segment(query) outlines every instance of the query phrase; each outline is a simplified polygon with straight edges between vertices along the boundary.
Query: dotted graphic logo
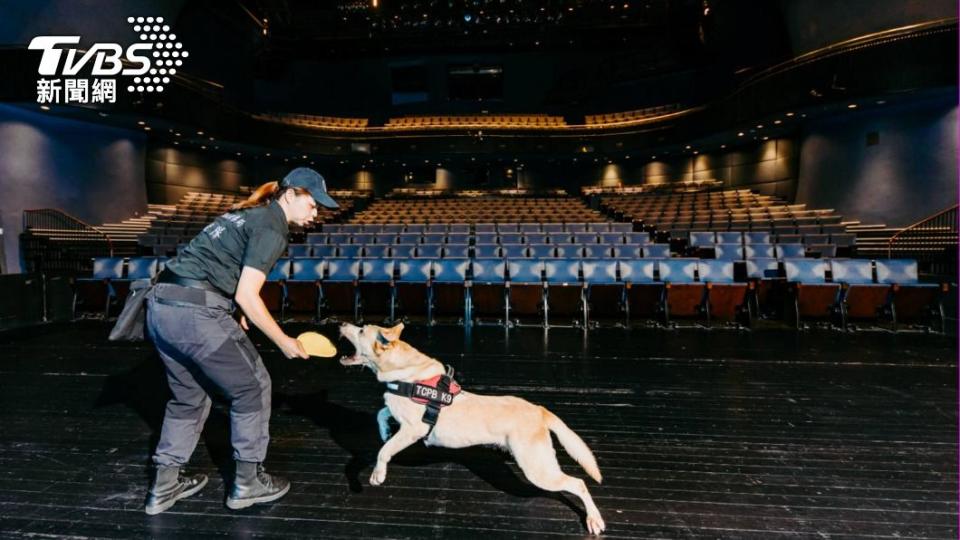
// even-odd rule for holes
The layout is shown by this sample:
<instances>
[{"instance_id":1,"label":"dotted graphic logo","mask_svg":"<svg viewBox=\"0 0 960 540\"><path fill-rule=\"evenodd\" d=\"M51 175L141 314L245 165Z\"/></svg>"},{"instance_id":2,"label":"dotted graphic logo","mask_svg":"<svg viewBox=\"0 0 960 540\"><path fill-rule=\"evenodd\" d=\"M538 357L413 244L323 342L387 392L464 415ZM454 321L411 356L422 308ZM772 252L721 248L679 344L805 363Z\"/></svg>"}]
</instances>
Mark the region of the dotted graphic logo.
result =
<instances>
[{"instance_id":1,"label":"dotted graphic logo","mask_svg":"<svg viewBox=\"0 0 960 540\"><path fill-rule=\"evenodd\" d=\"M172 33L170 26L164 23L163 17L144 17L128 17L127 22L133 26L133 30L137 33L141 42L151 44L152 48L150 66L146 76L134 76L132 85L127 86L128 92L162 92L165 85L170 83L170 76L177 74L177 68L183 65L183 59L189 56L189 52L183 49L183 44L177 40L176 34Z\"/></svg>"},{"instance_id":2,"label":"dotted graphic logo","mask_svg":"<svg viewBox=\"0 0 960 540\"><path fill-rule=\"evenodd\" d=\"M33 38L27 48L43 52L38 69L37 102L63 104L115 103L118 84L114 76L131 77L126 87L128 92L162 92L189 55L162 17L130 17L126 18L140 40L124 48L118 43L95 43L85 51L78 49L81 36L40 36ZM82 77L80 72L89 73L88 77Z\"/></svg>"}]
</instances>

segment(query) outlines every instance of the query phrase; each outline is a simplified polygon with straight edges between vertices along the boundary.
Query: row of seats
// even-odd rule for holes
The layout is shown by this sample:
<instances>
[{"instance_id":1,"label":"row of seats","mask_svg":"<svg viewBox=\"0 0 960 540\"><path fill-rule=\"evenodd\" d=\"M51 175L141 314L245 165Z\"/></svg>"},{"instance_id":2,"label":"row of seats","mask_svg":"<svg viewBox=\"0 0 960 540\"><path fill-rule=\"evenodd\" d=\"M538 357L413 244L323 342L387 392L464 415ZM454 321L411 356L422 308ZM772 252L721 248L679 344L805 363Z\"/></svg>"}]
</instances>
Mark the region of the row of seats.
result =
<instances>
[{"instance_id":1,"label":"row of seats","mask_svg":"<svg viewBox=\"0 0 960 540\"><path fill-rule=\"evenodd\" d=\"M466 234L471 233L557 233L568 232L572 233L591 232L601 233L614 232L630 232L634 230L630 223L604 222L596 222L516 223L455 223L359 224L355 223L345 224L324 224L318 228L325 233L392 233L396 234L405 233L425 233L429 234L446 233Z\"/></svg>"},{"instance_id":2,"label":"row of seats","mask_svg":"<svg viewBox=\"0 0 960 540\"><path fill-rule=\"evenodd\" d=\"M366 209L358 213L351 219L351 223L378 223L382 224L409 223L422 223L428 220L434 223L491 223L495 222L534 223L595 222L606 221L599 211L588 208L582 200L570 197L533 198L529 197L502 197L457 198L411 198L381 199L374 202Z\"/></svg>"},{"instance_id":3,"label":"row of seats","mask_svg":"<svg viewBox=\"0 0 960 540\"><path fill-rule=\"evenodd\" d=\"M188 192L173 209L160 213L145 232L138 236L137 243L141 247L140 251L159 256L166 256L174 253L178 245L189 241L217 216L229 211L232 206L245 198L236 195ZM320 206L314 223L321 223L335 219L341 215L352 211L356 199L349 197L338 198L339 209L330 209Z\"/></svg>"},{"instance_id":4,"label":"row of seats","mask_svg":"<svg viewBox=\"0 0 960 540\"><path fill-rule=\"evenodd\" d=\"M613 245L595 244L450 244L411 244L407 245L359 244L293 244L288 247L288 256L296 258L311 257L350 257L371 258L388 257L443 258L504 257L513 258L560 258L565 257L588 258L619 257L631 258L652 257L670 257L670 248L669 244L617 244Z\"/></svg>"},{"instance_id":5,"label":"row of seats","mask_svg":"<svg viewBox=\"0 0 960 540\"><path fill-rule=\"evenodd\" d=\"M532 244L512 243L479 243L471 245L464 243L434 244L291 244L288 248L288 256L296 258L311 257L350 257L373 258L381 257L448 258L505 257L560 258L564 257L591 258L620 257L628 258L671 257L671 245L647 242L643 243L595 243L589 244L567 243L536 243ZM762 258L784 259L809 256L832 257L836 256L836 245L807 245L796 243L777 244L714 244L691 254L707 259L740 260ZM825 246L833 246L833 251L824 252Z\"/></svg>"},{"instance_id":6,"label":"row of seats","mask_svg":"<svg viewBox=\"0 0 960 540\"><path fill-rule=\"evenodd\" d=\"M420 116L411 116L388 119L384 127L403 129L446 127L477 127L530 128L563 127L567 124L562 116L512 114L496 114L494 115Z\"/></svg>"},{"instance_id":7,"label":"row of seats","mask_svg":"<svg viewBox=\"0 0 960 540\"><path fill-rule=\"evenodd\" d=\"M369 120L366 118L353 118L307 115L299 114L285 114L253 114L255 119L276 123L280 123L292 126L325 129L362 129L368 126Z\"/></svg>"},{"instance_id":8,"label":"row of seats","mask_svg":"<svg viewBox=\"0 0 960 540\"><path fill-rule=\"evenodd\" d=\"M541 244L547 243L556 244L576 243L581 244L620 244L629 243L642 244L651 242L650 233L644 232L555 232L551 233L535 232L510 232L442 233L395 233L391 232L371 233L327 233L307 233L307 244L332 244L336 245L351 244L413 245L419 244Z\"/></svg>"},{"instance_id":9,"label":"row of seats","mask_svg":"<svg viewBox=\"0 0 960 540\"><path fill-rule=\"evenodd\" d=\"M668 183L625 186L582 186L581 193L585 196L611 194L622 195L645 194L661 194L666 193L675 194L713 190L721 190L724 182L713 179L695 179Z\"/></svg>"},{"instance_id":10,"label":"row of seats","mask_svg":"<svg viewBox=\"0 0 960 540\"><path fill-rule=\"evenodd\" d=\"M942 331L944 286L918 282L916 260L814 259L756 259L744 261L684 259L518 259L490 258L466 259L423 259L287 258L279 260L268 276L262 294L269 307L283 316L286 309L315 314L319 320L333 314L351 314L354 320L380 316L393 321L399 316L426 315L431 322L443 314L465 322L493 318L505 324L532 318L547 326L559 320L586 326L595 318L653 318L668 323L677 316L732 321L752 318L752 304L762 305L777 287L789 287L797 323L807 318L828 318L838 313L844 326L849 320L891 318L893 323L919 321L929 314L938 320ZM163 258L97 258L92 277L77 281L78 295L86 288L100 286L106 290L102 300L106 315L111 299L123 298L121 289L134 280L151 278L163 268Z\"/></svg>"},{"instance_id":11,"label":"row of seats","mask_svg":"<svg viewBox=\"0 0 960 540\"><path fill-rule=\"evenodd\" d=\"M619 112L585 116L585 122L588 126L599 127L610 124L617 124L645 119L672 113L679 109L679 104L670 104L636 110L625 111Z\"/></svg>"}]
</instances>

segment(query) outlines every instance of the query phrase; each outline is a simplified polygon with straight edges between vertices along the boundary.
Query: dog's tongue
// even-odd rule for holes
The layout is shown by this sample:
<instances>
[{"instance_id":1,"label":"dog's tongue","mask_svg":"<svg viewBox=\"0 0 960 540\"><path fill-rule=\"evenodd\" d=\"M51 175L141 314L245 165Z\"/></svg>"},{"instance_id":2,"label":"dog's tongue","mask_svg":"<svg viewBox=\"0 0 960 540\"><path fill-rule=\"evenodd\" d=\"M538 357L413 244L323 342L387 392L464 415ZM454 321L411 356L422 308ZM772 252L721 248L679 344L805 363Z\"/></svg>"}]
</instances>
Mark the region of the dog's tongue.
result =
<instances>
[{"instance_id":1,"label":"dog's tongue","mask_svg":"<svg viewBox=\"0 0 960 540\"><path fill-rule=\"evenodd\" d=\"M347 366L360 364L361 362L357 355L350 356L342 356L339 361L342 365Z\"/></svg>"}]
</instances>

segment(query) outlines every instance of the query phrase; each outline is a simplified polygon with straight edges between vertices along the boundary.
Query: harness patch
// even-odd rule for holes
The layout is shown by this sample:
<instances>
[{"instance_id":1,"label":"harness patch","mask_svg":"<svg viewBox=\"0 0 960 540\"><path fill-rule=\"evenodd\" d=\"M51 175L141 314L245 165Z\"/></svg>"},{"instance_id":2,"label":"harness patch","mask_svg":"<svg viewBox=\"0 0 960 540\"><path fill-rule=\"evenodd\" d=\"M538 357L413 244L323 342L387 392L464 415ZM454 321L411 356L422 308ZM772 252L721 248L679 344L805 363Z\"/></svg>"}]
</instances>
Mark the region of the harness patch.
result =
<instances>
[{"instance_id":1,"label":"harness patch","mask_svg":"<svg viewBox=\"0 0 960 540\"><path fill-rule=\"evenodd\" d=\"M387 391L392 394L408 398L417 403L426 405L426 409L422 418L423 422L430 425L429 435L437 421L441 408L452 404L455 398L461 391L460 385L453 379L454 371L452 367L448 365L446 374L438 375L431 378L413 383L403 382L386 382Z\"/></svg>"}]
</instances>

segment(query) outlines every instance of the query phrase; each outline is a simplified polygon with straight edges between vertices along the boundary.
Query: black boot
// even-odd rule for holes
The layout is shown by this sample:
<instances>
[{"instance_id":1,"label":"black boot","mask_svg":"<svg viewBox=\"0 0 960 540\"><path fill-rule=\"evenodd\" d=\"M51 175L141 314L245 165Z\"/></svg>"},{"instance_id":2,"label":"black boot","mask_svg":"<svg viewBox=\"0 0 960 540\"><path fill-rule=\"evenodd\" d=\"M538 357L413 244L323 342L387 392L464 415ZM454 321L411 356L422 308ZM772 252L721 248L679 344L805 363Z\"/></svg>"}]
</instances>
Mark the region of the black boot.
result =
<instances>
[{"instance_id":1,"label":"black boot","mask_svg":"<svg viewBox=\"0 0 960 540\"><path fill-rule=\"evenodd\" d=\"M208 480L207 476L202 474L180 476L180 466L157 466L153 483L146 500L145 511L147 515L156 515L170 508L180 499L188 497L196 493L206 485Z\"/></svg>"},{"instance_id":2,"label":"black boot","mask_svg":"<svg viewBox=\"0 0 960 540\"><path fill-rule=\"evenodd\" d=\"M226 501L227 507L234 510L245 508L255 504L274 501L282 497L289 491L290 485L289 481L279 476L267 474L260 463L237 461L235 478L231 492Z\"/></svg>"}]
</instances>

